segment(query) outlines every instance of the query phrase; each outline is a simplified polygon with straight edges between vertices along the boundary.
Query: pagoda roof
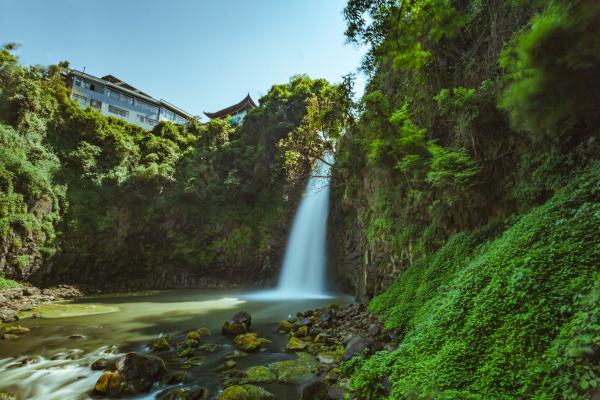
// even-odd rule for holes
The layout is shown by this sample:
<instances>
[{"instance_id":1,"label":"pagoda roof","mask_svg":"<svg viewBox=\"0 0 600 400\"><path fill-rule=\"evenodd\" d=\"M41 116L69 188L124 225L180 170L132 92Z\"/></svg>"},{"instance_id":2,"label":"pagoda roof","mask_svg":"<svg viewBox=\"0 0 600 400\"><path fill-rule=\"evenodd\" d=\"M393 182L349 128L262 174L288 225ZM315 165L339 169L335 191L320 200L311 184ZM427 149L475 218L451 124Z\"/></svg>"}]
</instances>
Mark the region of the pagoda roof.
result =
<instances>
[{"instance_id":1,"label":"pagoda roof","mask_svg":"<svg viewBox=\"0 0 600 400\"><path fill-rule=\"evenodd\" d=\"M244 111L257 107L257 104L253 100L249 93L243 100L236 104L215 112L203 112L206 116L212 119L217 119L237 114Z\"/></svg>"}]
</instances>

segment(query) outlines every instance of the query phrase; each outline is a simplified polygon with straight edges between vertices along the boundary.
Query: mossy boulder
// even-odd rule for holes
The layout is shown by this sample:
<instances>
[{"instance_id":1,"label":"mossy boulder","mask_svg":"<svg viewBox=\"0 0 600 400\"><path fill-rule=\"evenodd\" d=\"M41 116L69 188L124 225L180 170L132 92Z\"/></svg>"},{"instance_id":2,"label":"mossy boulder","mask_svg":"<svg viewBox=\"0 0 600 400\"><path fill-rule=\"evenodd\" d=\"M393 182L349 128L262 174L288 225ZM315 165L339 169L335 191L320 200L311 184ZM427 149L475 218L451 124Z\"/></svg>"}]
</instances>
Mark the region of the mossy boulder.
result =
<instances>
[{"instance_id":1,"label":"mossy boulder","mask_svg":"<svg viewBox=\"0 0 600 400\"><path fill-rule=\"evenodd\" d=\"M330 364L339 363L341 360L341 355L337 352L322 352L317 355L317 357L318 361L324 364Z\"/></svg>"},{"instance_id":2,"label":"mossy boulder","mask_svg":"<svg viewBox=\"0 0 600 400\"><path fill-rule=\"evenodd\" d=\"M94 388L95 392L111 396L115 396L120 395L123 391L123 380L121 376L118 372L114 371L105 371L99 378L96 383Z\"/></svg>"},{"instance_id":3,"label":"mossy boulder","mask_svg":"<svg viewBox=\"0 0 600 400\"><path fill-rule=\"evenodd\" d=\"M293 321L286 320L282 320L279 324L278 331L282 333L287 333L291 331L293 327Z\"/></svg>"},{"instance_id":4,"label":"mossy boulder","mask_svg":"<svg viewBox=\"0 0 600 400\"><path fill-rule=\"evenodd\" d=\"M245 352L254 352L259 350L263 344L271 342L267 339L261 338L255 333L246 333L237 336L234 338L234 342L237 347L241 350Z\"/></svg>"},{"instance_id":5,"label":"mossy boulder","mask_svg":"<svg viewBox=\"0 0 600 400\"><path fill-rule=\"evenodd\" d=\"M274 395L266 390L260 387L253 385L247 385L237 385L231 386L227 388L219 395L218 400L265 400L274 399Z\"/></svg>"},{"instance_id":6,"label":"mossy boulder","mask_svg":"<svg viewBox=\"0 0 600 400\"><path fill-rule=\"evenodd\" d=\"M163 360L158 357L147 355L143 355L136 353L128 353L116 362L114 370L104 372L97 381L94 389L96 393L109 396L132 395L143 393L149 391L154 383L160 380L165 373L165 365Z\"/></svg>"},{"instance_id":7,"label":"mossy boulder","mask_svg":"<svg viewBox=\"0 0 600 400\"><path fill-rule=\"evenodd\" d=\"M301 326L295 331L294 331L293 335L297 337L304 337L308 336L308 326Z\"/></svg>"},{"instance_id":8,"label":"mossy boulder","mask_svg":"<svg viewBox=\"0 0 600 400\"><path fill-rule=\"evenodd\" d=\"M199 342L202 336L199 332L195 331L191 331L186 334L185 341L195 341Z\"/></svg>"},{"instance_id":9,"label":"mossy boulder","mask_svg":"<svg viewBox=\"0 0 600 400\"><path fill-rule=\"evenodd\" d=\"M221 334L225 336L230 336L230 337L239 335L247 332L248 328L243 323L234 321L232 320L228 320L223 325L221 330Z\"/></svg>"},{"instance_id":10,"label":"mossy boulder","mask_svg":"<svg viewBox=\"0 0 600 400\"><path fill-rule=\"evenodd\" d=\"M296 360L282 361L273 363L269 365L269 369L276 374L278 380L282 382L297 384L305 382L309 380L313 377L316 370L317 364L313 356L307 353L299 352Z\"/></svg>"},{"instance_id":11,"label":"mossy boulder","mask_svg":"<svg viewBox=\"0 0 600 400\"><path fill-rule=\"evenodd\" d=\"M285 348L289 351L301 351L305 349L307 345L304 341L296 337L292 336Z\"/></svg>"},{"instance_id":12,"label":"mossy boulder","mask_svg":"<svg viewBox=\"0 0 600 400\"><path fill-rule=\"evenodd\" d=\"M247 382L252 383L269 383L274 381L277 377L274 372L269 369L268 367L264 366L254 366L245 370L246 378Z\"/></svg>"},{"instance_id":13,"label":"mossy boulder","mask_svg":"<svg viewBox=\"0 0 600 400\"><path fill-rule=\"evenodd\" d=\"M221 330L222 335L229 336L237 336L241 334L245 333L249 331L251 326L251 315L246 312L242 311L233 315L232 318L224 323Z\"/></svg>"},{"instance_id":14,"label":"mossy boulder","mask_svg":"<svg viewBox=\"0 0 600 400\"><path fill-rule=\"evenodd\" d=\"M169 342L169 336L167 335L162 335L164 336L160 336L156 339L153 342L150 346L151 350L155 352L166 351L170 350L171 346Z\"/></svg>"}]
</instances>

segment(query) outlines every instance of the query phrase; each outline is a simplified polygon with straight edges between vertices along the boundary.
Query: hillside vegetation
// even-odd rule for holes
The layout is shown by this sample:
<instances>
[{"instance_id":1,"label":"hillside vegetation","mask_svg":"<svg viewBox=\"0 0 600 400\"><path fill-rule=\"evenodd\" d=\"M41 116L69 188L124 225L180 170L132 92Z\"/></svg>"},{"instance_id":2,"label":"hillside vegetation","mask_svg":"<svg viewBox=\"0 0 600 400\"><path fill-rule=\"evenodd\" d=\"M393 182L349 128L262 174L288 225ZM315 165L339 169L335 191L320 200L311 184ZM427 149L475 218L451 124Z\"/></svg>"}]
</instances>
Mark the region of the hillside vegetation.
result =
<instances>
[{"instance_id":1,"label":"hillside vegetation","mask_svg":"<svg viewBox=\"0 0 600 400\"><path fill-rule=\"evenodd\" d=\"M32 280L39 283L75 282L110 288L201 286L219 284L255 284L270 280L276 275L291 217L308 171L311 158L298 152L299 146L287 146L288 135L303 123L311 102L337 98L342 89L323 80L313 80L305 76L293 77L289 83L275 86L260 101L261 105L250 113L241 127L221 121L183 126L162 122L150 133L115 118L107 118L90 109L82 109L71 102L60 71L67 67L66 62L46 68L21 66L7 49L0 52L0 247L0 271L10 278Z\"/></svg>"},{"instance_id":2,"label":"hillside vegetation","mask_svg":"<svg viewBox=\"0 0 600 400\"><path fill-rule=\"evenodd\" d=\"M346 363L343 371L350 380L351 399L493 399L499 398L588 399L600 385L600 269L599 147L600 119L600 4L594 0L513 1L431 0L410 1L350 0L345 10L348 40L370 46L363 67L370 77L365 95L358 104L358 120L339 141L334 189L338 207L335 211L336 266L360 295L375 296L369 306L398 338L387 350Z\"/></svg>"}]
</instances>

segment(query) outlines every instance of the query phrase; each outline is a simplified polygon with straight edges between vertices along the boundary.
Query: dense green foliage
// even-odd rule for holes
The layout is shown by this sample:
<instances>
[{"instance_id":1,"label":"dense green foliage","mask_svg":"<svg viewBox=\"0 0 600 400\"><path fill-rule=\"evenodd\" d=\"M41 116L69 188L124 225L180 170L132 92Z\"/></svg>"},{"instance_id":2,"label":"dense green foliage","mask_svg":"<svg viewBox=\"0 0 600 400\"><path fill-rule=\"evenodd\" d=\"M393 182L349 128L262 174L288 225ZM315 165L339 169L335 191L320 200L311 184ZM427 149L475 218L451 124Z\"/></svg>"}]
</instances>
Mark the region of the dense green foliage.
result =
<instances>
[{"instance_id":1,"label":"dense green foliage","mask_svg":"<svg viewBox=\"0 0 600 400\"><path fill-rule=\"evenodd\" d=\"M511 227L496 226L456 235L440 250L403 271L393 285L370 303L371 310L382 315L387 329L400 331L404 335L394 351L378 353L366 361L359 361L345 368L360 368L350 381L357 398L377 398L382 396L383 388L373 383L388 377L393 384L391 398L454 398L469 399L506 398L583 398L598 386L600 367L597 361L600 338L600 285L598 227L600 223L600 164L588 171L542 206L534 209L515 221L506 221Z\"/></svg>"},{"instance_id":2,"label":"dense green foliage","mask_svg":"<svg viewBox=\"0 0 600 400\"><path fill-rule=\"evenodd\" d=\"M101 286L111 285L153 287L198 284L215 279L241 281L249 277L255 282L275 275L284 244L288 221L311 163L323 142L303 138L314 137L316 126L297 130L315 119L312 104L333 104L344 92L341 87L303 76L293 77L288 84L276 85L260 100L261 106L249 113L244 124L235 127L224 121L178 126L163 121L151 133L117 119L105 117L90 109L81 109L70 102L60 72L67 64L45 68L20 66L8 50L2 50L0 69L0 174L3 178L0 193L0 233L3 262L10 277L27 278L37 270L37 280L83 282Z\"/></svg>"},{"instance_id":3,"label":"dense green foliage","mask_svg":"<svg viewBox=\"0 0 600 400\"><path fill-rule=\"evenodd\" d=\"M600 103L597 75L600 65L598 46L598 6L595 1L553 2L543 9L535 2L422 0L416 1L352 0L346 10L349 40L371 46L364 67L371 77L366 93L359 103L360 119L340 144L338 153L341 199L352 208L358 197L364 203L359 213L371 237L395 244L396 251L411 260L424 256L444 243L453 233L478 227L495 218L501 218L544 201L569 179L569 174L592 159L598 150L598 107Z\"/></svg>"},{"instance_id":4,"label":"dense green foliage","mask_svg":"<svg viewBox=\"0 0 600 400\"><path fill-rule=\"evenodd\" d=\"M334 190L343 205L343 231L360 231L377 289L396 276L395 283L371 302L369 307L383 318L388 329L399 333L397 348L345 364L353 399L392 399L587 398L599 385L600 307L598 225L600 110L600 4L593 0L512 1L436 0L350 0L345 12L349 41L370 46L362 68L371 76L366 92L359 104L359 119L339 141ZM385 380L392 383L391 393L386 390Z\"/></svg>"}]
</instances>

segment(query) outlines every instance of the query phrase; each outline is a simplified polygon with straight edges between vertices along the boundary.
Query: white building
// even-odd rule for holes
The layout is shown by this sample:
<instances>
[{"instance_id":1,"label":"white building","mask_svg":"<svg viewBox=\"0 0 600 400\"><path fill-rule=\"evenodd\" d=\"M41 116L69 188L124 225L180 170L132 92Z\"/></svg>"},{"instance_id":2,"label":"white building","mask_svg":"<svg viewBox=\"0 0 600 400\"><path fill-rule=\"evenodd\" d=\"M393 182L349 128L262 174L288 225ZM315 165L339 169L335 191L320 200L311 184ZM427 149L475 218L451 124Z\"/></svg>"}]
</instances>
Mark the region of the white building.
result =
<instances>
[{"instance_id":1,"label":"white building","mask_svg":"<svg viewBox=\"0 0 600 400\"><path fill-rule=\"evenodd\" d=\"M120 118L130 123L138 125L145 129L150 130L160 121L167 120L177 124L184 124L195 117L162 99L158 100L113 76L109 75L99 78L93 76L77 70L69 70L66 74L67 84L71 90L71 99L83 107L90 107L105 115Z\"/></svg>"}]
</instances>

